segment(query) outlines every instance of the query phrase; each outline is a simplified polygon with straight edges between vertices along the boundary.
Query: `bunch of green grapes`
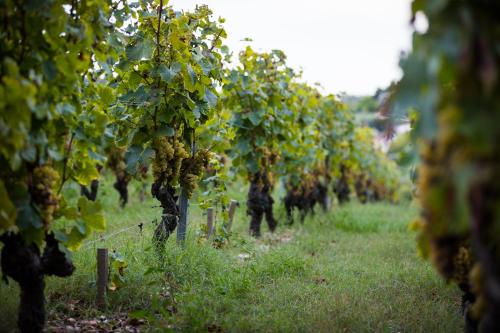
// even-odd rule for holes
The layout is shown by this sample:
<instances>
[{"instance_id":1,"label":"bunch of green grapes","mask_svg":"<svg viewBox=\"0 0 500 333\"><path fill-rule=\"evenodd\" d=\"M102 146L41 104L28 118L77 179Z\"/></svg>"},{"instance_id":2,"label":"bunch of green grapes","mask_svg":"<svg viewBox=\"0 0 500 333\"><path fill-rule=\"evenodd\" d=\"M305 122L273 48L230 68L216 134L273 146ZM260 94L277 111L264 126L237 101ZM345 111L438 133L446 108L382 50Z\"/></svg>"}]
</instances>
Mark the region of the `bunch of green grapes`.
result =
<instances>
[{"instance_id":1,"label":"bunch of green grapes","mask_svg":"<svg viewBox=\"0 0 500 333\"><path fill-rule=\"evenodd\" d=\"M189 153L185 150L185 145L176 138L161 137L154 139L153 146L155 150L155 156L152 169L155 180L161 179L163 184L168 185L175 186L179 180L181 173L181 168L184 160L189 158Z\"/></svg>"},{"instance_id":2,"label":"bunch of green grapes","mask_svg":"<svg viewBox=\"0 0 500 333\"><path fill-rule=\"evenodd\" d=\"M180 184L186 191L188 198L190 198L197 187L199 180L207 167L212 154L209 150L205 149L201 149L196 152L195 156L184 160L182 167L181 173Z\"/></svg>"},{"instance_id":3,"label":"bunch of green grapes","mask_svg":"<svg viewBox=\"0 0 500 333\"><path fill-rule=\"evenodd\" d=\"M155 179L159 179L161 177L165 174L170 175L169 164L173 159L175 154L173 148L171 144L166 137L162 137L154 139L153 146L155 150L155 157L152 165L153 175Z\"/></svg>"},{"instance_id":4,"label":"bunch of green grapes","mask_svg":"<svg viewBox=\"0 0 500 333\"><path fill-rule=\"evenodd\" d=\"M54 214L58 211L60 197L57 193L56 187L60 178L58 173L49 165L37 166L33 171L31 182L30 191L33 202L37 205L42 219L46 228L50 225L54 218Z\"/></svg>"},{"instance_id":5,"label":"bunch of green grapes","mask_svg":"<svg viewBox=\"0 0 500 333\"><path fill-rule=\"evenodd\" d=\"M260 157L260 162L262 166L262 167L266 168L274 165L278 162L280 158L280 153L275 150L268 147L257 147L256 151Z\"/></svg>"}]
</instances>

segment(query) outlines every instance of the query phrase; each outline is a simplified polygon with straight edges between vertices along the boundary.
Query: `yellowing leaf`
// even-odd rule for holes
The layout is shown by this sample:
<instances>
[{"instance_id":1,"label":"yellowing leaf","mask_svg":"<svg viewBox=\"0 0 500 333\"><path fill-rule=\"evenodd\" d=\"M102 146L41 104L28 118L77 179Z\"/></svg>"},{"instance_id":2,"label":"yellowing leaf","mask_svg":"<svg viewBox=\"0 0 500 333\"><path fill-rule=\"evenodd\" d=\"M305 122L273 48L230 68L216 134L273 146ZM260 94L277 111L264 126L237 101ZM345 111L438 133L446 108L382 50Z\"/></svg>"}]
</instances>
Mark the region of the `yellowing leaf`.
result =
<instances>
[{"instance_id":1,"label":"yellowing leaf","mask_svg":"<svg viewBox=\"0 0 500 333\"><path fill-rule=\"evenodd\" d=\"M79 184L86 186L90 184L92 180L100 178L99 177L99 173L96 168L94 164L90 163L84 163L79 165L75 169L74 173L74 177Z\"/></svg>"},{"instance_id":2,"label":"yellowing leaf","mask_svg":"<svg viewBox=\"0 0 500 333\"><path fill-rule=\"evenodd\" d=\"M4 184L2 180L0 180L0 231L5 230L13 226L15 223L17 215L17 210L13 203L11 202Z\"/></svg>"},{"instance_id":3,"label":"yellowing leaf","mask_svg":"<svg viewBox=\"0 0 500 333\"><path fill-rule=\"evenodd\" d=\"M104 231L106 226L105 220L103 214L102 208L99 202L90 201L85 197L83 196L78 199L78 206L80 210L80 214L81 218L86 224L89 228L95 231Z\"/></svg>"}]
</instances>

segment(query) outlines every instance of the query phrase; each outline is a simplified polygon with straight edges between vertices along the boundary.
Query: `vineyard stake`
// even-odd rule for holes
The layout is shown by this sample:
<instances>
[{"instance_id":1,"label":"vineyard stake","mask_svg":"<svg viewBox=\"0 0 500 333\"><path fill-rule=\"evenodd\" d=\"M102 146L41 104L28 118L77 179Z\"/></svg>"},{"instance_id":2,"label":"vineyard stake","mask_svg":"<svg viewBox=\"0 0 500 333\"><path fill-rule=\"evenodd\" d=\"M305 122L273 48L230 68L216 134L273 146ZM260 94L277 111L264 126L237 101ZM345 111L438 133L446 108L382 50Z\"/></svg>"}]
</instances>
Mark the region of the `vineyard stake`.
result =
<instances>
[{"instance_id":1,"label":"vineyard stake","mask_svg":"<svg viewBox=\"0 0 500 333\"><path fill-rule=\"evenodd\" d=\"M182 187L181 192L179 200L179 212L180 214L179 219L179 223L177 229L177 243L184 243L185 239L186 232L187 226L187 219L189 202L186 190ZM194 139L191 144L191 155L193 159L196 152L196 144ZM192 133L194 138L194 128Z\"/></svg>"},{"instance_id":2,"label":"vineyard stake","mask_svg":"<svg viewBox=\"0 0 500 333\"><path fill-rule=\"evenodd\" d=\"M104 310L106 307L106 296L108 277L108 249L104 248L98 248L97 251L97 293L96 304L99 310Z\"/></svg>"},{"instance_id":3,"label":"vineyard stake","mask_svg":"<svg viewBox=\"0 0 500 333\"><path fill-rule=\"evenodd\" d=\"M182 188L181 193L179 200L179 212L180 214L179 219L179 223L177 229L177 242L179 243L183 243L185 239L187 224L188 206L189 204L187 195L186 191Z\"/></svg>"},{"instance_id":4,"label":"vineyard stake","mask_svg":"<svg viewBox=\"0 0 500 333\"><path fill-rule=\"evenodd\" d=\"M209 237L212 235L214 227L214 209L212 208L208 208L207 211L207 237Z\"/></svg>"},{"instance_id":5,"label":"vineyard stake","mask_svg":"<svg viewBox=\"0 0 500 333\"><path fill-rule=\"evenodd\" d=\"M228 214L229 216L227 228L227 232L231 232L230 231L232 227L233 220L236 208L238 204L238 202L237 201L232 199L230 202L229 210Z\"/></svg>"}]
</instances>

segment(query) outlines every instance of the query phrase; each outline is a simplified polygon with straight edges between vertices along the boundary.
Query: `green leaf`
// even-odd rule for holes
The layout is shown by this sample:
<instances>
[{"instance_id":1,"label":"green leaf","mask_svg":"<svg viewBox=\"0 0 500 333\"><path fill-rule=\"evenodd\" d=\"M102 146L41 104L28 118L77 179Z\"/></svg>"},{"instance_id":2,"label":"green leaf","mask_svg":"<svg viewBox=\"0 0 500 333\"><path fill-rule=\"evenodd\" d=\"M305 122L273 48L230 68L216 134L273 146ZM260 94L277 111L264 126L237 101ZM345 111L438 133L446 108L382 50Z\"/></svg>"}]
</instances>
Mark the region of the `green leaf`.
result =
<instances>
[{"instance_id":1,"label":"green leaf","mask_svg":"<svg viewBox=\"0 0 500 333\"><path fill-rule=\"evenodd\" d=\"M257 172L259 171L259 167L257 161L255 159L251 159L246 162L246 165L248 172L252 174Z\"/></svg>"},{"instance_id":2,"label":"green leaf","mask_svg":"<svg viewBox=\"0 0 500 333\"><path fill-rule=\"evenodd\" d=\"M179 62L176 61L174 62L170 65L170 70L177 75L182 69L182 64Z\"/></svg>"},{"instance_id":3,"label":"green leaf","mask_svg":"<svg viewBox=\"0 0 500 333\"><path fill-rule=\"evenodd\" d=\"M98 92L99 96L101 99L101 103L105 106L106 106L114 102L115 98L114 90L111 87L107 86L99 86L98 88Z\"/></svg>"},{"instance_id":4,"label":"green leaf","mask_svg":"<svg viewBox=\"0 0 500 333\"><path fill-rule=\"evenodd\" d=\"M214 108L217 104L217 97L210 89L206 88L205 89L205 94L204 99L207 103L209 107Z\"/></svg>"},{"instance_id":5,"label":"green leaf","mask_svg":"<svg viewBox=\"0 0 500 333\"><path fill-rule=\"evenodd\" d=\"M248 139L242 139L238 141L236 145L236 149L239 155L244 155L248 154L251 150L251 147L249 143Z\"/></svg>"},{"instance_id":6,"label":"green leaf","mask_svg":"<svg viewBox=\"0 0 500 333\"><path fill-rule=\"evenodd\" d=\"M60 114L64 116L69 116L74 114L76 110L74 106L71 104L65 103L61 103L56 106L56 111Z\"/></svg>"},{"instance_id":7,"label":"green leaf","mask_svg":"<svg viewBox=\"0 0 500 333\"><path fill-rule=\"evenodd\" d=\"M99 202L95 202L88 200L85 196L81 196L78 201L78 205L81 219L85 222L87 226L96 231L104 231L106 226L101 205Z\"/></svg>"},{"instance_id":8,"label":"green leaf","mask_svg":"<svg viewBox=\"0 0 500 333\"><path fill-rule=\"evenodd\" d=\"M87 235L86 234L82 234L76 226L75 226L71 229L70 233L67 236L67 240L64 245L69 249L67 250L73 251L73 252L79 249Z\"/></svg>"},{"instance_id":9,"label":"green leaf","mask_svg":"<svg viewBox=\"0 0 500 333\"><path fill-rule=\"evenodd\" d=\"M63 159L63 155L58 151L56 149L48 148L47 151L49 156L56 161L61 161Z\"/></svg>"},{"instance_id":10,"label":"green leaf","mask_svg":"<svg viewBox=\"0 0 500 333\"><path fill-rule=\"evenodd\" d=\"M140 156L143 150L142 146L138 145L133 145L127 149L127 151L125 155L126 171L131 174L133 175L136 173L138 164L140 159Z\"/></svg>"},{"instance_id":11,"label":"green leaf","mask_svg":"<svg viewBox=\"0 0 500 333\"><path fill-rule=\"evenodd\" d=\"M44 61L42 65L43 72L47 80L51 81L55 79L57 75L57 68L53 62L49 60L45 61Z\"/></svg>"},{"instance_id":12,"label":"green leaf","mask_svg":"<svg viewBox=\"0 0 500 333\"><path fill-rule=\"evenodd\" d=\"M160 65L158 71L162 80L167 81L165 82L170 83L175 75L171 70L164 65Z\"/></svg>"},{"instance_id":13,"label":"green leaf","mask_svg":"<svg viewBox=\"0 0 500 333\"><path fill-rule=\"evenodd\" d=\"M76 161L74 167L73 174L73 178L80 184L86 186L90 184L92 180L98 179L100 175L96 168L95 163L85 160L87 161Z\"/></svg>"},{"instance_id":14,"label":"green leaf","mask_svg":"<svg viewBox=\"0 0 500 333\"><path fill-rule=\"evenodd\" d=\"M163 64L159 65L158 71L162 79L168 83L170 83L181 70L182 66L179 62L174 62L169 68Z\"/></svg>"},{"instance_id":15,"label":"green leaf","mask_svg":"<svg viewBox=\"0 0 500 333\"><path fill-rule=\"evenodd\" d=\"M152 57L154 45L149 39L142 40L136 41L134 45L128 45L125 50L126 54L128 60L132 61L145 60L150 60Z\"/></svg>"},{"instance_id":16,"label":"green leaf","mask_svg":"<svg viewBox=\"0 0 500 333\"><path fill-rule=\"evenodd\" d=\"M36 228L32 226L22 230L22 232L23 238L26 243L29 244L33 243L39 247L42 247L45 239L45 233L43 228Z\"/></svg>"},{"instance_id":17,"label":"green leaf","mask_svg":"<svg viewBox=\"0 0 500 333\"><path fill-rule=\"evenodd\" d=\"M183 80L184 78L184 81L185 89L189 91L190 92L194 92L196 89L195 85L196 79L196 74L190 64L189 63L186 67L186 68L188 75L184 75Z\"/></svg>"},{"instance_id":18,"label":"green leaf","mask_svg":"<svg viewBox=\"0 0 500 333\"><path fill-rule=\"evenodd\" d=\"M159 128L154 134L155 137L162 137L164 136L173 137L175 133L175 131L172 127L166 126L165 127Z\"/></svg>"},{"instance_id":19,"label":"green leaf","mask_svg":"<svg viewBox=\"0 0 500 333\"><path fill-rule=\"evenodd\" d=\"M36 153L37 155L36 149L33 145L29 144L20 152L21 157L26 161L29 162L34 162L36 158Z\"/></svg>"},{"instance_id":20,"label":"green leaf","mask_svg":"<svg viewBox=\"0 0 500 333\"><path fill-rule=\"evenodd\" d=\"M33 207L28 200L21 202L17 214L17 224L21 230L26 230L30 228L42 229L43 225L43 221L41 219L39 214Z\"/></svg>"},{"instance_id":21,"label":"green leaf","mask_svg":"<svg viewBox=\"0 0 500 333\"><path fill-rule=\"evenodd\" d=\"M258 126L260 123L262 119L262 118L258 112L251 112L248 117L248 118L254 126Z\"/></svg>"}]
</instances>

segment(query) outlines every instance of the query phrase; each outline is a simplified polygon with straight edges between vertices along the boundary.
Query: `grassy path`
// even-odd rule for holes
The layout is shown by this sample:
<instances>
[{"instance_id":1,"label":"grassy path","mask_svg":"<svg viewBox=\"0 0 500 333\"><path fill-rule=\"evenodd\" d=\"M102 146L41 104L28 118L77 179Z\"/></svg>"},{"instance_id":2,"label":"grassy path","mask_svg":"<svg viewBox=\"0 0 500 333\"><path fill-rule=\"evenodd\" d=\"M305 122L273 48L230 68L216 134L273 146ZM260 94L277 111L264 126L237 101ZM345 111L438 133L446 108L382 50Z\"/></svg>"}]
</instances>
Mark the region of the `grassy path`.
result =
<instances>
[{"instance_id":1,"label":"grassy path","mask_svg":"<svg viewBox=\"0 0 500 333\"><path fill-rule=\"evenodd\" d=\"M396 332L456 332L462 329L459 309L459 294L455 287L446 285L428 264L417 257L413 236L405 227L418 213L414 207L382 204L362 205L354 203L307 219L304 225L295 225L291 228L281 227L275 235L267 234L257 241L247 236L244 207L239 208L233 237L228 247L218 250L198 241L195 233L197 226L204 218L195 206L191 211L192 224L185 249L178 248L172 238L169 242L164 263L159 264L149 243L153 226L147 223L142 236L136 229L87 247L75 255L76 273L69 279L48 278L47 289L50 327L79 327L84 330L90 325L107 330L123 322L130 311L141 310L155 318L151 326L138 326L144 331L155 330L195 331L264 332L356 332L373 331ZM110 309L102 315L93 308L95 271L94 248L98 244L119 251L128 264L124 287L109 294ZM101 197L108 208L109 233L142 222L150 221L159 213L152 200L144 204L133 201L123 212L115 207L116 195L106 187ZM15 323L17 287L13 283L0 289L0 325L0 331L8 331ZM283 216L282 210L278 207L277 214ZM233 196L242 196L243 190Z\"/></svg>"}]
</instances>

